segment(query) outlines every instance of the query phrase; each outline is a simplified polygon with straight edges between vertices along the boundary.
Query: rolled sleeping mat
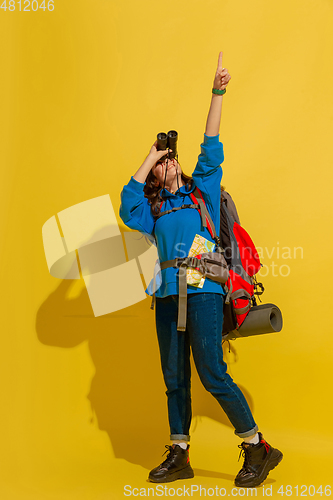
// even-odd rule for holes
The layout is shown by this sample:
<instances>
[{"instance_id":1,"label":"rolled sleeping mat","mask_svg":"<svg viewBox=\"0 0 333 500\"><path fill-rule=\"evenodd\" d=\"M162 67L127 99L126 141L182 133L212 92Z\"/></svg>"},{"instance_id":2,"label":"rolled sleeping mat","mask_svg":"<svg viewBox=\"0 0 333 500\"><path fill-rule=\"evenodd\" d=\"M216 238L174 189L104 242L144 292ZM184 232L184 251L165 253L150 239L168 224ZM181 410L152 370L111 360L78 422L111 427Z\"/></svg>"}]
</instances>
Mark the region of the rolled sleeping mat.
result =
<instances>
[{"instance_id":1,"label":"rolled sleeping mat","mask_svg":"<svg viewBox=\"0 0 333 500\"><path fill-rule=\"evenodd\" d=\"M281 331L283 324L282 314L279 308L275 305L270 303L251 307L250 311L239 329L228 333L223 336L223 340L229 340L238 338L277 332Z\"/></svg>"}]
</instances>

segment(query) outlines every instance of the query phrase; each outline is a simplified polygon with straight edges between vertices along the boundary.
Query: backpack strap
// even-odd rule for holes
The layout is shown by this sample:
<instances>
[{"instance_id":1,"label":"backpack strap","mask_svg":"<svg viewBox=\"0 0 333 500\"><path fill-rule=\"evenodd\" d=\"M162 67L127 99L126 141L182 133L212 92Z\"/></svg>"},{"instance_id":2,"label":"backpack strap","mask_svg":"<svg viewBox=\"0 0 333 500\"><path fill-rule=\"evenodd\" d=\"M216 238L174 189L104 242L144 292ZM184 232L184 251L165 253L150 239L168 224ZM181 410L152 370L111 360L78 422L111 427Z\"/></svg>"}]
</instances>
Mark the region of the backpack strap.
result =
<instances>
[{"instance_id":1,"label":"backpack strap","mask_svg":"<svg viewBox=\"0 0 333 500\"><path fill-rule=\"evenodd\" d=\"M196 204L184 204L178 207L175 207L171 209L166 211L160 212L154 216L157 218L157 219L162 216L178 210L185 208L191 208L198 209L198 205Z\"/></svg>"},{"instance_id":2,"label":"backpack strap","mask_svg":"<svg viewBox=\"0 0 333 500\"><path fill-rule=\"evenodd\" d=\"M197 202L199 206L199 214L200 212L203 227L207 227L214 241L218 238L217 246L218 245L219 247L220 240L219 242L219 237L217 236L214 224L208 211L203 197L199 188L197 187L196 187L193 193L190 194L192 200Z\"/></svg>"},{"instance_id":3,"label":"backpack strap","mask_svg":"<svg viewBox=\"0 0 333 500\"><path fill-rule=\"evenodd\" d=\"M187 285L186 272L188 267L196 268L202 264L198 258L194 257L186 257L184 258L178 258L167 261L160 262L161 270L165 269L169 267L177 267L179 270L179 289L178 310L177 331L181 331L185 332L186 328L187 308Z\"/></svg>"},{"instance_id":4,"label":"backpack strap","mask_svg":"<svg viewBox=\"0 0 333 500\"><path fill-rule=\"evenodd\" d=\"M171 267L175 267L179 269L179 291L178 310L177 331L181 331L185 332L186 328L187 308L187 274L186 272L189 267L197 269L201 272L205 274L206 264L200 259L196 257L186 257L184 258L176 258L171 260L165 261L160 263L161 270Z\"/></svg>"}]
</instances>

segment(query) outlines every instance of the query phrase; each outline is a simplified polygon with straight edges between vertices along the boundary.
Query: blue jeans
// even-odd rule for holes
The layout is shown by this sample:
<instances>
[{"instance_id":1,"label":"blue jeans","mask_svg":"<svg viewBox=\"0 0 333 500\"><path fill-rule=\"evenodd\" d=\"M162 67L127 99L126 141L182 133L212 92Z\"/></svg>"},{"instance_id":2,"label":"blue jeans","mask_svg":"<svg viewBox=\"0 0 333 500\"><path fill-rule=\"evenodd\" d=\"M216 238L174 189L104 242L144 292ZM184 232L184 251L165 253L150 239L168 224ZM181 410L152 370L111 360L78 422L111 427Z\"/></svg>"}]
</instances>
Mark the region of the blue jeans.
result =
<instances>
[{"instance_id":1,"label":"blue jeans","mask_svg":"<svg viewBox=\"0 0 333 500\"><path fill-rule=\"evenodd\" d=\"M214 396L228 417L235 429L235 434L243 438L253 435L258 429L246 400L244 396L227 372L227 366L223 359L222 342L223 307L224 296L216 293L202 293L198 292L187 295L187 317L186 332L177 332L178 302L178 295L173 295L162 298L156 298L156 326L160 351L162 369L167 391L168 410L171 439L190 440L189 432L192 414L191 405L191 383L190 346L192 349L193 358L201 381L206 389Z\"/></svg>"}]
</instances>

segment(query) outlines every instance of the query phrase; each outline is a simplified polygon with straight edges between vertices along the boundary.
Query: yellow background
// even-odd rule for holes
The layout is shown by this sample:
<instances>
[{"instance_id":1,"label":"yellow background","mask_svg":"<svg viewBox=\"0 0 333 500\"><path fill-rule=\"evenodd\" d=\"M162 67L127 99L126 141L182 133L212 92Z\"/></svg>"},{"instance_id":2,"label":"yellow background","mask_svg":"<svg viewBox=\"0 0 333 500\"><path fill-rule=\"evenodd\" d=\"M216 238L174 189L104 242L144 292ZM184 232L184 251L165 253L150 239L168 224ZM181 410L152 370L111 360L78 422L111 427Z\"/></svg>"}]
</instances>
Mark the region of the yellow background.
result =
<instances>
[{"instance_id":1,"label":"yellow background","mask_svg":"<svg viewBox=\"0 0 333 500\"><path fill-rule=\"evenodd\" d=\"M283 311L284 327L281 333L235 341L226 356L232 376L245 392L264 437L284 452L284 459L264 484L272 487L274 498L280 485L328 485L332 479L332 325L331 312L332 180L332 43L333 3L328 0L235 1L191 0L113 2L109 0L55 0L54 12L39 12L0 11L1 71L0 85L1 237L1 303L2 309L1 388L1 499L51 499L121 499L126 485L148 489L147 472L159 463L169 435L163 382L150 299L108 316L94 318L83 281L60 281L48 274L40 230L46 220L67 207L109 193L117 213L121 189L139 167L159 131L178 130L180 162L185 173L192 174L203 135L219 50L224 52L223 64L233 75L224 101L220 136L225 148L223 184L235 199L242 223L258 246L264 248L263 264L290 267L289 276L273 276L272 270L264 279L266 302L275 302ZM196 473L195 479L168 485L180 487L182 483L230 489L241 462L237 463L239 441L217 404L193 376L193 411L191 461ZM277 247L302 247L303 254L287 260L277 256Z\"/></svg>"}]
</instances>

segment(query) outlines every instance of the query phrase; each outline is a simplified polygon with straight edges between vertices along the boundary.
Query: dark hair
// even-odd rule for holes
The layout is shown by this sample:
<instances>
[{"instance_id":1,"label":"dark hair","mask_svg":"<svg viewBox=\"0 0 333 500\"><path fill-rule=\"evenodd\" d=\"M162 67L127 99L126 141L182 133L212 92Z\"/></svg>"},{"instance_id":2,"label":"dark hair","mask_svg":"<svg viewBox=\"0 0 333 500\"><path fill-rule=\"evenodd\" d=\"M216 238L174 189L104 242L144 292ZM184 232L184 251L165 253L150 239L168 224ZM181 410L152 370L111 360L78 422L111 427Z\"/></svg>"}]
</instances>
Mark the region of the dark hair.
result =
<instances>
[{"instance_id":1,"label":"dark hair","mask_svg":"<svg viewBox=\"0 0 333 500\"><path fill-rule=\"evenodd\" d=\"M163 200L160 195L161 189L162 191L162 186L158 185L156 186L155 184L157 180L156 176L153 173L151 169L146 179L146 182L143 189L145 196L148 200L148 202L151 206L152 211L153 215L157 215L159 212L159 205ZM188 184L188 188L191 189L193 181L192 177L188 176L182 172L181 177L182 181L186 184ZM178 161L179 167L180 165Z\"/></svg>"}]
</instances>

